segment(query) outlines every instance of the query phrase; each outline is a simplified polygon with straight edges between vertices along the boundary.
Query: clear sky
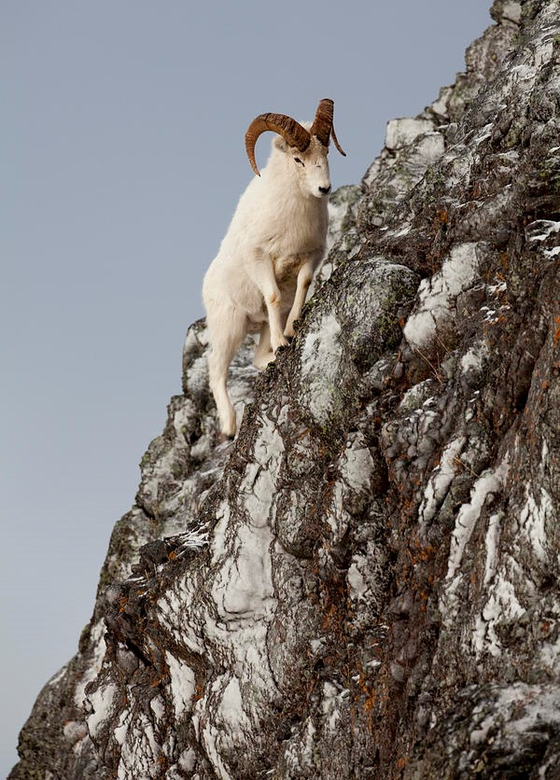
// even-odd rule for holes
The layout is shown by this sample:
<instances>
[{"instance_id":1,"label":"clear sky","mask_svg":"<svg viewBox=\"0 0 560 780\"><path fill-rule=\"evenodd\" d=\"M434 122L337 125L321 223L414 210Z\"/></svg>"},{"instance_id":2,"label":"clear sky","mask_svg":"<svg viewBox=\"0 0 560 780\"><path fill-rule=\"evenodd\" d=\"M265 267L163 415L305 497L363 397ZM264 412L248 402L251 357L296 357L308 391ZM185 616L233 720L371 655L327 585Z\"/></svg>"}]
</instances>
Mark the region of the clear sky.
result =
<instances>
[{"instance_id":1,"label":"clear sky","mask_svg":"<svg viewBox=\"0 0 560 780\"><path fill-rule=\"evenodd\" d=\"M188 324L202 315L201 279L221 240L238 197L252 175L243 147L244 130L256 114L271 110L310 120L320 97L334 98L336 131L347 158L331 151L332 186L358 182L382 146L387 120L416 114L464 69L464 50L490 23L490 0L416 0L321 2L142 0L0 0L0 215L0 349L0 507L3 541L0 547L0 591L2 599L0 777L16 762L16 737L42 685L75 653L80 632L91 615L98 576L113 524L133 503L139 476L138 464L151 439L163 431L169 397L181 391L181 349ZM257 160L264 165L271 138L263 137L257 147Z\"/></svg>"}]
</instances>

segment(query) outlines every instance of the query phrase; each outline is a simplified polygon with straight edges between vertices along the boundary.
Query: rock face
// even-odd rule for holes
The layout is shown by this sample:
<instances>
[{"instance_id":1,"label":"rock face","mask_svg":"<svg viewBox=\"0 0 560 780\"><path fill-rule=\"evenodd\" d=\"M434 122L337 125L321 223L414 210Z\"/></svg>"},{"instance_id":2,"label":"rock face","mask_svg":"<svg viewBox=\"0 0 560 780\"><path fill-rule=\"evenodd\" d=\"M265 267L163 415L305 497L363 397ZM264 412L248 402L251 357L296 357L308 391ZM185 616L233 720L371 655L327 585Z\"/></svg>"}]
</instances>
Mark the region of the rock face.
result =
<instances>
[{"instance_id":1,"label":"rock face","mask_svg":"<svg viewBox=\"0 0 560 780\"><path fill-rule=\"evenodd\" d=\"M220 444L207 379L205 322L190 327L184 352L184 395L171 399L167 427L145 454L136 505L114 528L91 623L81 638L79 653L42 691L19 740L20 760L10 780L277 778L560 778L560 1L496 0L491 12L496 23L467 51L467 69L420 117L389 122L386 146L358 187L345 188L333 196L332 247L294 342L263 375L255 375L249 341L234 362L231 385L243 423L235 443Z\"/></svg>"}]
</instances>

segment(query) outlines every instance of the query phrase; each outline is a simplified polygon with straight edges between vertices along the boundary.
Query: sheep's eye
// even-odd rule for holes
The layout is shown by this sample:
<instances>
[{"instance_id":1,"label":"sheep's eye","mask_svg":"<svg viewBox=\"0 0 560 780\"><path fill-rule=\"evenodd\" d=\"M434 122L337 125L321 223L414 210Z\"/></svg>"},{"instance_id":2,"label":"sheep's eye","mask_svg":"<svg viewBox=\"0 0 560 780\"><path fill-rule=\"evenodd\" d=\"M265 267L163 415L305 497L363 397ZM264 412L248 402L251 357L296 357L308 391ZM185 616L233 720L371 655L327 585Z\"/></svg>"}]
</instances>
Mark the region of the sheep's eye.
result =
<instances>
[{"instance_id":1,"label":"sheep's eye","mask_svg":"<svg viewBox=\"0 0 560 780\"><path fill-rule=\"evenodd\" d=\"M294 161L299 164L304 165L304 164L300 158L295 156Z\"/></svg>"}]
</instances>

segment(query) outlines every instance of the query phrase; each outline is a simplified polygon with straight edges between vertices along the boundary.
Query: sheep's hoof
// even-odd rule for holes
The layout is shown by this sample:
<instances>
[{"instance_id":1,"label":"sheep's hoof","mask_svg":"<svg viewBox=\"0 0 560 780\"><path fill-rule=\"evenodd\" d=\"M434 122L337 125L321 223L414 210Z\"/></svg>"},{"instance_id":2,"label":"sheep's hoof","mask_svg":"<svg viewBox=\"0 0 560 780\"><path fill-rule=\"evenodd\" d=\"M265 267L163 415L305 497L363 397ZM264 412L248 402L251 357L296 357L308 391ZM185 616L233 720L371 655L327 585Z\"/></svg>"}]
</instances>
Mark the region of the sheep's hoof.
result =
<instances>
[{"instance_id":1,"label":"sheep's hoof","mask_svg":"<svg viewBox=\"0 0 560 780\"><path fill-rule=\"evenodd\" d=\"M224 443L231 442L235 439L235 434L231 434L221 433L219 437L220 441L220 443Z\"/></svg>"},{"instance_id":2,"label":"sheep's hoof","mask_svg":"<svg viewBox=\"0 0 560 780\"><path fill-rule=\"evenodd\" d=\"M284 332L284 336L289 339L291 339L295 336L301 325L301 319L296 319L290 324L292 325L287 326Z\"/></svg>"}]
</instances>

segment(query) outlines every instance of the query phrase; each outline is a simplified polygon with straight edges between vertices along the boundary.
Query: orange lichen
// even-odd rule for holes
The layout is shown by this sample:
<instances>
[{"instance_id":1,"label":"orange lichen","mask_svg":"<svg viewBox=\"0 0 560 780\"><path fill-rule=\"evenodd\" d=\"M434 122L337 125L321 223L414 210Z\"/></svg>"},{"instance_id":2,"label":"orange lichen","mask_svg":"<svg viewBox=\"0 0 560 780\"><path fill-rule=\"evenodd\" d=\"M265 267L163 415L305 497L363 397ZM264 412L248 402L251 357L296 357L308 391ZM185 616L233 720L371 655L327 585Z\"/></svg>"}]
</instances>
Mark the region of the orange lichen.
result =
<instances>
[{"instance_id":1,"label":"orange lichen","mask_svg":"<svg viewBox=\"0 0 560 780\"><path fill-rule=\"evenodd\" d=\"M557 315L554 315L554 322L556 326L556 330L554 334L553 341L554 345L557 346L560 341L560 315L555 314Z\"/></svg>"}]
</instances>

